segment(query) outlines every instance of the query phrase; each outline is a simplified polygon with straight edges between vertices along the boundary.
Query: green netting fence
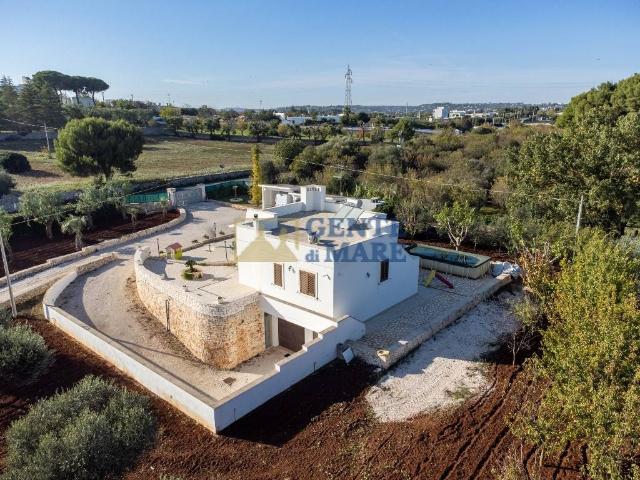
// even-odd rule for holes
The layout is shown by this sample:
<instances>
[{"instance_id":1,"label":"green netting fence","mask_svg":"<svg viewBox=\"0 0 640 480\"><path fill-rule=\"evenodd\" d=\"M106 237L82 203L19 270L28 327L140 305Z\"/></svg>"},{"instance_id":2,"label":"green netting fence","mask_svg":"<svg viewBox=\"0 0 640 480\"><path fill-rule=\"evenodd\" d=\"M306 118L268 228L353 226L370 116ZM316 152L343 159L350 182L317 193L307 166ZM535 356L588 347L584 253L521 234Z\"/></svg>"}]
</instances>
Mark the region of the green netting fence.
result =
<instances>
[{"instance_id":1,"label":"green netting fence","mask_svg":"<svg viewBox=\"0 0 640 480\"><path fill-rule=\"evenodd\" d=\"M162 200L168 200L168 195L166 191L162 192L149 193L141 194L132 194L127 196L127 203L149 203L158 202Z\"/></svg>"},{"instance_id":2,"label":"green netting fence","mask_svg":"<svg viewBox=\"0 0 640 480\"><path fill-rule=\"evenodd\" d=\"M238 188L236 190L238 196L246 195L248 192L248 188L250 183L248 179L240 179L236 180L232 180L205 185L205 191L208 199L226 199L234 195L234 186Z\"/></svg>"}]
</instances>

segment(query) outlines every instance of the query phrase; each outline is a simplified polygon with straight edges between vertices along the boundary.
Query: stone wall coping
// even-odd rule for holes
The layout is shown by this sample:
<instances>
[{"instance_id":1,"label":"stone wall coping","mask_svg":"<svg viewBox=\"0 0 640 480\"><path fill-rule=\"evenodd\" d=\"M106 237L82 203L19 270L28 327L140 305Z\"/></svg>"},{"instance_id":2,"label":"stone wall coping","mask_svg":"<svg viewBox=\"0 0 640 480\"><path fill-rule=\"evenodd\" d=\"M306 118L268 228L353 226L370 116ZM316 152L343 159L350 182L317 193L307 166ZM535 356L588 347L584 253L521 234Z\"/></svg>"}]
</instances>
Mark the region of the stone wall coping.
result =
<instances>
[{"instance_id":1,"label":"stone wall coping","mask_svg":"<svg viewBox=\"0 0 640 480\"><path fill-rule=\"evenodd\" d=\"M235 314L239 312L246 306L257 301L260 294L256 291L236 299L218 304L205 303L196 295L190 292L186 292L175 283L165 281L158 275L149 270L145 265L145 261L151 256L149 247L142 247L137 250L134 255L134 269L136 282L145 282L155 290L169 296L180 304L198 314L210 317L227 317Z\"/></svg>"}]
</instances>

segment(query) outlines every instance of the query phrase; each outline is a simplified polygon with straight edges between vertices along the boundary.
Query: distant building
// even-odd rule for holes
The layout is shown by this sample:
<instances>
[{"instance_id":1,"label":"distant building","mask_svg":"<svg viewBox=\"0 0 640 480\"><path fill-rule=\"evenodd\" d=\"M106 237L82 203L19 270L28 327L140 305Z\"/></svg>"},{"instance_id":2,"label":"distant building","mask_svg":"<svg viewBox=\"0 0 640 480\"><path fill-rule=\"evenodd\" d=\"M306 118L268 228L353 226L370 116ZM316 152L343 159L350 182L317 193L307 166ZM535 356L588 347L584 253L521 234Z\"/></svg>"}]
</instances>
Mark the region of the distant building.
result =
<instances>
[{"instance_id":1,"label":"distant building","mask_svg":"<svg viewBox=\"0 0 640 480\"><path fill-rule=\"evenodd\" d=\"M279 118L282 124L291 126L298 125L302 125L312 118L305 116L287 116L286 113L280 112L274 112L275 116Z\"/></svg>"},{"instance_id":2,"label":"distant building","mask_svg":"<svg viewBox=\"0 0 640 480\"><path fill-rule=\"evenodd\" d=\"M451 110L449 113L449 118L462 118L466 116L467 116L467 112L464 110Z\"/></svg>"},{"instance_id":3,"label":"distant building","mask_svg":"<svg viewBox=\"0 0 640 480\"><path fill-rule=\"evenodd\" d=\"M436 120L441 120L448 119L449 117L449 108L446 106L439 106L441 107L436 107L433 111L433 119Z\"/></svg>"},{"instance_id":4,"label":"distant building","mask_svg":"<svg viewBox=\"0 0 640 480\"><path fill-rule=\"evenodd\" d=\"M78 105L87 108L95 106L94 100L89 96L85 95L81 95L76 98L75 96L68 96L64 94L60 97L63 105Z\"/></svg>"},{"instance_id":5,"label":"distant building","mask_svg":"<svg viewBox=\"0 0 640 480\"><path fill-rule=\"evenodd\" d=\"M303 125L309 121L313 121L315 119L309 116L288 116L283 112L274 112L274 115L279 118L282 124L289 125ZM320 122L339 123L342 115L318 115L315 120Z\"/></svg>"}]
</instances>

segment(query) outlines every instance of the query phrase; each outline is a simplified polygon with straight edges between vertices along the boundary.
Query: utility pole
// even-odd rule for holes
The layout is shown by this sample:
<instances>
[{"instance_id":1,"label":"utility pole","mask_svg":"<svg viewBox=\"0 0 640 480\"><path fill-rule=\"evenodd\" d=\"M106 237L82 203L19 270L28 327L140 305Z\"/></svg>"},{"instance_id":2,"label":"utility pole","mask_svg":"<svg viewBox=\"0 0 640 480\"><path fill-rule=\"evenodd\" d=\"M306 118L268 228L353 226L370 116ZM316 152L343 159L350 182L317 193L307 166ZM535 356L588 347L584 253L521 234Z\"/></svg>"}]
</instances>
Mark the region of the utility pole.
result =
<instances>
[{"instance_id":1,"label":"utility pole","mask_svg":"<svg viewBox=\"0 0 640 480\"><path fill-rule=\"evenodd\" d=\"M47 127L46 122L45 120L44 125L44 129L46 140L48 153L49 157L51 153L50 150L50 144Z\"/></svg>"},{"instance_id":2,"label":"utility pole","mask_svg":"<svg viewBox=\"0 0 640 480\"><path fill-rule=\"evenodd\" d=\"M581 195L580 201L578 209L576 224L576 234L577 236L581 225L581 221L583 209L584 199L584 195Z\"/></svg>"},{"instance_id":3,"label":"utility pole","mask_svg":"<svg viewBox=\"0 0 640 480\"><path fill-rule=\"evenodd\" d=\"M16 304L14 298L12 289L9 269L7 260L6 256L4 240L0 230L0 247L3 263L8 290L9 294L12 313L12 317L15 318L17 317L17 311Z\"/></svg>"}]
</instances>

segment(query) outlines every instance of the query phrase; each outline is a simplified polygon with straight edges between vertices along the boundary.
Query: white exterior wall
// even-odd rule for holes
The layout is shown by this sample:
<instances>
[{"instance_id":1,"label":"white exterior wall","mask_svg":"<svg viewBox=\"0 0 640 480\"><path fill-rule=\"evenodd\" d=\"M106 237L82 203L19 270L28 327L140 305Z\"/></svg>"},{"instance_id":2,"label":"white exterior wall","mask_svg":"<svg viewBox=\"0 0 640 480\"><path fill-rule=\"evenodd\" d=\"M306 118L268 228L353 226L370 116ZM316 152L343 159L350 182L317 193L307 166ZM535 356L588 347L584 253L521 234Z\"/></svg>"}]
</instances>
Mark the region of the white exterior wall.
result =
<instances>
[{"instance_id":1,"label":"white exterior wall","mask_svg":"<svg viewBox=\"0 0 640 480\"><path fill-rule=\"evenodd\" d=\"M369 223L369 228L365 230L345 231L345 240L337 239L335 250L323 246L304 243L297 244L292 240L264 230L277 230L277 218L279 214L284 215L302 211L337 211L342 205L326 199L326 191L324 186L309 185L300 189L300 202L260 211L249 210L246 215L250 220L256 212L260 220L259 231L253 226L254 222L249 225L238 225L236 239L240 283L250 286L262 294L261 308L275 317L280 317L312 331L321 331L338 318L348 315L363 321L415 294L418 287L419 259L406 253L398 243L397 232L397 222L386 220L384 215L369 211L362 220ZM301 293L299 289L300 269L316 274L316 296L312 297ZM247 254L243 261L243 252L257 240L268 242L262 257L256 261ZM273 282L273 263L283 263L283 287L276 286ZM389 280L380 283L380 262L386 258L390 259ZM340 248L342 241L347 246Z\"/></svg>"},{"instance_id":2,"label":"white exterior wall","mask_svg":"<svg viewBox=\"0 0 640 480\"><path fill-rule=\"evenodd\" d=\"M445 119L449 118L449 108L445 106L440 106L442 107L436 107L433 111L433 115L434 119Z\"/></svg>"},{"instance_id":3,"label":"white exterior wall","mask_svg":"<svg viewBox=\"0 0 640 480\"><path fill-rule=\"evenodd\" d=\"M268 296L311 311L330 318L334 318L333 305L333 275L334 263L321 261L317 262L308 262L303 260L318 248L311 245L297 245L292 241L285 241L289 251L303 261L277 262L283 264L283 288L273 284L273 261L242 261L242 253L252 240L245 228L239 227L237 231L236 241L239 260L238 265L239 279L240 283L251 287ZM299 292L299 275L300 269L316 273L316 297L312 297ZM276 250L280 244L280 239L266 232L265 238ZM297 324L295 318L282 317ZM322 330L322 325L317 325L314 331Z\"/></svg>"},{"instance_id":4,"label":"white exterior wall","mask_svg":"<svg viewBox=\"0 0 640 480\"><path fill-rule=\"evenodd\" d=\"M389 235L383 235L357 245L347 247L347 258L353 258L357 248L361 249L371 261L343 262L337 262L335 269L334 296L334 316L349 315L359 320L364 321L417 293L419 270L419 258L408 254L401 248L397 246L397 238ZM375 254L373 250L385 244L384 256L390 255L393 247L397 259L390 257L388 281L380 282L380 254Z\"/></svg>"}]
</instances>

